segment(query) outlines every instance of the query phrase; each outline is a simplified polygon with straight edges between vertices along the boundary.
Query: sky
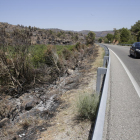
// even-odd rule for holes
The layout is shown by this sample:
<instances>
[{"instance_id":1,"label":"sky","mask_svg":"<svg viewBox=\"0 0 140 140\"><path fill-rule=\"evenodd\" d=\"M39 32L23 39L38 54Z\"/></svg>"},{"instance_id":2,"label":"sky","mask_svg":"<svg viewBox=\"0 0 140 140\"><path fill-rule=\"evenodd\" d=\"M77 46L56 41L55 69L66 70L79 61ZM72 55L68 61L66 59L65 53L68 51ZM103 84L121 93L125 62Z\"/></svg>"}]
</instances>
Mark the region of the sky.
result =
<instances>
[{"instance_id":1,"label":"sky","mask_svg":"<svg viewBox=\"0 0 140 140\"><path fill-rule=\"evenodd\" d=\"M65 30L71 30L78 31L85 30L98 31L102 31L113 30L114 28L119 29L124 27L130 29L132 25L134 25L139 19L140 21L140 0L0 0L0 22L8 22L9 24L18 25L16 24L27 26L33 26L41 28L57 28Z\"/></svg>"}]
</instances>

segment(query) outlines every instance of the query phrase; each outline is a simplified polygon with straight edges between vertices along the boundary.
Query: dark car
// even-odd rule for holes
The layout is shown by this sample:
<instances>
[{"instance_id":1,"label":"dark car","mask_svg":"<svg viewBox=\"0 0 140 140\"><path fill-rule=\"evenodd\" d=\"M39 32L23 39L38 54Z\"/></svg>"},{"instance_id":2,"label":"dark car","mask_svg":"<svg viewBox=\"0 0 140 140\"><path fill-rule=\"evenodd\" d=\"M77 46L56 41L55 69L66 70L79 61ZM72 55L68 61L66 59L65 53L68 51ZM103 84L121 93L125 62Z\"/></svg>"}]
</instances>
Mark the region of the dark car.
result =
<instances>
[{"instance_id":1,"label":"dark car","mask_svg":"<svg viewBox=\"0 0 140 140\"><path fill-rule=\"evenodd\" d=\"M135 58L140 57L140 42L135 42L130 48L130 56L132 56L132 54Z\"/></svg>"}]
</instances>

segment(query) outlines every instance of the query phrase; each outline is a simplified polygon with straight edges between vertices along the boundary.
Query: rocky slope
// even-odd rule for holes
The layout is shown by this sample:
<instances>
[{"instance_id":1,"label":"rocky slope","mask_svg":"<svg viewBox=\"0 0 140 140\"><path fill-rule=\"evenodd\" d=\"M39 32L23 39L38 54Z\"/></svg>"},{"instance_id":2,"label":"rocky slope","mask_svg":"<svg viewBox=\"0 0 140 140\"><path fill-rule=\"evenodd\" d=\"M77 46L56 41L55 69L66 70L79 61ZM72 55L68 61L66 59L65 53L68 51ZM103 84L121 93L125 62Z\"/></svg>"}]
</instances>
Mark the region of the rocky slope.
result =
<instances>
[{"instance_id":1,"label":"rocky slope","mask_svg":"<svg viewBox=\"0 0 140 140\"><path fill-rule=\"evenodd\" d=\"M6 23L0 22L0 30L4 29L6 31L7 35L5 37L7 38L7 42L10 46L15 34L15 32L22 32L24 31L29 32L29 36L31 37L31 44L44 44L61 45L71 45L77 43L75 42L85 43L85 35L81 33L69 31L65 31L57 29L42 29L34 27L28 26L30 27L28 27L21 25L13 25Z\"/></svg>"},{"instance_id":2,"label":"rocky slope","mask_svg":"<svg viewBox=\"0 0 140 140\"><path fill-rule=\"evenodd\" d=\"M8 37L6 38L10 38L8 40L9 45L11 43L11 39L12 39L14 35L11 33L15 31L15 30L19 32L20 31L25 30L29 31L29 33L31 37L31 44L44 44L61 45L71 45L77 43L75 42L79 42L83 44L85 43L85 38L86 36L89 32L89 30L83 30L78 32L76 31L66 31L59 29L51 28L53 29L42 29L34 27L28 26L30 27L28 27L21 25L13 25L6 23L0 22L0 29L5 28L5 31L8 33ZM113 34L115 33L112 31L92 31L96 34L96 38L103 37L105 37L108 33Z\"/></svg>"}]
</instances>

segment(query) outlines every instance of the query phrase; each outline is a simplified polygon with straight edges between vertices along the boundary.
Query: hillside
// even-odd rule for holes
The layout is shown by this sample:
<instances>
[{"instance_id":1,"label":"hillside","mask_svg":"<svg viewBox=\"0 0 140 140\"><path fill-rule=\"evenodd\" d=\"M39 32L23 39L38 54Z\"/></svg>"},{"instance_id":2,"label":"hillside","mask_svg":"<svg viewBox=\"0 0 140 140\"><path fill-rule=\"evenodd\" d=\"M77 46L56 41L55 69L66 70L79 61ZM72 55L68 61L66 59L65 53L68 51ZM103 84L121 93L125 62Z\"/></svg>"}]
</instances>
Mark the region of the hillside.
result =
<instances>
[{"instance_id":1,"label":"hillside","mask_svg":"<svg viewBox=\"0 0 140 140\"><path fill-rule=\"evenodd\" d=\"M5 37L8 44L11 45L14 43L13 41L15 37L16 36L20 34L20 35L29 36L27 37L31 39L31 44L35 45L36 44L44 44L61 45L68 45L77 44L75 43L79 42L83 44L85 43L85 35L77 32L68 31L64 31L59 29L42 29L35 27L33 27L29 26L29 27L21 25L13 25L6 23L0 22L0 31L2 34L2 30L7 33L6 34Z\"/></svg>"},{"instance_id":2,"label":"hillside","mask_svg":"<svg viewBox=\"0 0 140 140\"><path fill-rule=\"evenodd\" d=\"M85 40L86 36L89 32L89 30L77 31L73 31L63 30L55 28L46 29L42 29L35 27L33 27L29 26L29 27L21 25L12 25L7 23L1 22L0 23L0 30L5 29L6 34L6 40L9 45L15 44L13 43L17 41L13 38L15 38L15 35L20 34L24 34L26 37L28 33L28 35L30 39L30 41L32 45L39 44L43 44L60 45L72 45L77 43L78 42L85 44ZM105 37L108 33L113 34L115 33L112 31L93 31L96 35L96 39L98 39L100 37Z\"/></svg>"},{"instance_id":3,"label":"hillside","mask_svg":"<svg viewBox=\"0 0 140 140\"><path fill-rule=\"evenodd\" d=\"M55 117L60 111L60 120L61 118L61 112L67 108L69 113L69 106L65 105L65 101L71 105L71 103L66 100L62 99L63 94L68 95L68 100L72 94L68 94L70 90L78 89L81 90L80 87L87 87L87 83L89 82L89 78L92 78L94 75L94 69L96 71L96 63L93 69L91 69L92 75L89 76L89 70L92 66L98 56L99 52L99 47L92 42L87 45L83 44L86 40L85 38L86 36L80 33L74 33L76 32L58 30L56 31L48 29L49 30L28 26L30 27L25 27L21 25L17 25L17 26L6 23L0 23L0 94L1 92L0 101L0 139L4 140L13 139L23 139L34 140L38 138L45 137L40 134L44 131L46 131L45 134L50 134L47 130L52 126L51 122L55 124ZM70 114L70 118L80 116L78 112L74 114ZM77 132L80 132L80 125L77 124L76 127L78 128ZM89 132L85 130L87 138L89 133ZM78 92L74 92L73 97L77 94L78 96ZM89 130L90 128L90 121L88 121ZM78 133L75 133L75 134L77 138ZM67 45L69 44L75 44L73 45ZM88 96L91 98L91 95ZM72 118L73 124L74 122ZM89 93L92 94L93 92Z\"/></svg>"}]
</instances>

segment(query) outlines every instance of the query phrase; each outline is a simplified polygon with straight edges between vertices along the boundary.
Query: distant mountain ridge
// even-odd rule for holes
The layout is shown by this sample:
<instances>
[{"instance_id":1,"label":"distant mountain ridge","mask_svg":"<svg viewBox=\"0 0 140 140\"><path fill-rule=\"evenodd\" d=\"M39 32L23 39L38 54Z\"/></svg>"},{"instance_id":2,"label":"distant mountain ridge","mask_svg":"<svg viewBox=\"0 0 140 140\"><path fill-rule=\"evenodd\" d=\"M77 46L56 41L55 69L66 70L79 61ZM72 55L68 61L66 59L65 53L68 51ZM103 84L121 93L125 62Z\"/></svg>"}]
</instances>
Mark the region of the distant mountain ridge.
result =
<instances>
[{"instance_id":1,"label":"distant mountain ridge","mask_svg":"<svg viewBox=\"0 0 140 140\"><path fill-rule=\"evenodd\" d=\"M109 33L114 35L114 31L112 30L110 31L93 31L96 35L96 37L104 37ZM91 31L89 30L84 30L82 31L79 32L83 34L86 35Z\"/></svg>"},{"instance_id":2,"label":"distant mountain ridge","mask_svg":"<svg viewBox=\"0 0 140 140\"><path fill-rule=\"evenodd\" d=\"M85 35L86 35L91 31L89 30L75 31L69 30L65 30L54 28L50 28L45 30L51 30L56 32L61 31L68 31L77 33L81 33ZM97 38L102 37L104 37L109 33L114 35L114 31L113 30L110 30L106 31L92 31L95 33Z\"/></svg>"}]
</instances>

